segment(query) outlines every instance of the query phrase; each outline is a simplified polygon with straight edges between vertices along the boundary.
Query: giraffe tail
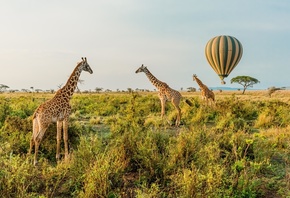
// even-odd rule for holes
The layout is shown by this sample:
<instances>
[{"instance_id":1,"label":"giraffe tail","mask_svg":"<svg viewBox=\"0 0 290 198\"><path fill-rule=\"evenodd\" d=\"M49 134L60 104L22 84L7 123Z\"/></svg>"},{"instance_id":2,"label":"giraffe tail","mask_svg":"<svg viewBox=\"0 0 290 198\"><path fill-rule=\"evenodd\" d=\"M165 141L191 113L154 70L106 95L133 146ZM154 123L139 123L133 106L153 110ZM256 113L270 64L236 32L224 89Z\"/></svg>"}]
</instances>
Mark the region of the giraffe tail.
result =
<instances>
[{"instance_id":1,"label":"giraffe tail","mask_svg":"<svg viewBox=\"0 0 290 198\"><path fill-rule=\"evenodd\" d=\"M188 99L185 100L185 101L189 106L193 106L193 103Z\"/></svg>"}]
</instances>

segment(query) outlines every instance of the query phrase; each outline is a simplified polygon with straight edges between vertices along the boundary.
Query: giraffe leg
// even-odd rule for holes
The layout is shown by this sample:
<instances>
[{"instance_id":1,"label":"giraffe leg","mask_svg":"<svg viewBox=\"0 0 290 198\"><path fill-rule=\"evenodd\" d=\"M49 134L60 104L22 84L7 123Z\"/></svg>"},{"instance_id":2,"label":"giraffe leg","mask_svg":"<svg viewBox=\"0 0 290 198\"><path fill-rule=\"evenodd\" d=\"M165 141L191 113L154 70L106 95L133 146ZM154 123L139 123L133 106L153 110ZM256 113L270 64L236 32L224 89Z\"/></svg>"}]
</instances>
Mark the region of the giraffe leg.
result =
<instances>
[{"instance_id":1,"label":"giraffe leg","mask_svg":"<svg viewBox=\"0 0 290 198\"><path fill-rule=\"evenodd\" d=\"M161 118L164 118L165 112L165 102L163 101L161 101Z\"/></svg>"},{"instance_id":2,"label":"giraffe leg","mask_svg":"<svg viewBox=\"0 0 290 198\"><path fill-rule=\"evenodd\" d=\"M176 123L175 121L175 125L177 128L180 124L181 116L181 110L179 106L180 99L179 101L179 99L177 100L172 100L172 103L177 111L178 115L177 113Z\"/></svg>"},{"instance_id":3,"label":"giraffe leg","mask_svg":"<svg viewBox=\"0 0 290 198\"><path fill-rule=\"evenodd\" d=\"M61 139L62 133L61 135L63 124L63 122L61 121L57 121L57 135L56 140L57 138L56 153L56 160L59 161L60 157L60 149Z\"/></svg>"},{"instance_id":4,"label":"giraffe leg","mask_svg":"<svg viewBox=\"0 0 290 198\"><path fill-rule=\"evenodd\" d=\"M33 135L30 140L30 147L28 153L28 155L30 155L32 151L34 144Z\"/></svg>"},{"instance_id":5,"label":"giraffe leg","mask_svg":"<svg viewBox=\"0 0 290 198\"><path fill-rule=\"evenodd\" d=\"M166 118L165 113L166 99L167 101L166 97L160 94L159 96L161 103L161 117L162 121L165 117L165 119L169 125L171 125L170 121Z\"/></svg>"},{"instance_id":6,"label":"giraffe leg","mask_svg":"<svg viewBox=\"0 0 290 198\"><path fill-rule=\"evenodd\" d=\"M177 128L180 124L181 116L181 110L179 106L177 106L176 108L178 112L178 113L175 125Z\"/></svg>"},{"instance_id":7,"label":"giraffe leg","mask_svg":"<svg viewBox=\"0 0 290 198\"><path fill-rule=\"evenodd\" d=\"M35 134L34 139L35 152L34 155L34 166L36 166L38 162L37 160L38 154L39 146L42 140L44 135L47 128L48 127L43 127L45 128L40 128L39 133Z\"/></svg>"},{"instance_id":8,"label":"giraffe leg","mask_svg":"<svg viewBox=\"0 0 290 198\"><path fill-rule=\"evenodd\" d=\"M166 99L163 95L159 94L159 96L161 103L161 116L162 120L165 114L165 109Z\"/></svg>"},{"instance_id":9,"label":"giraffe leg","mask_svg":"<svg viewBox=\"0 0 290 198\"><path fill-rule=\"evenodd\" d=\"M35 167L38 163L37 159L38 157L38 151L40 142L35 142L35 146L34 144L35 148L34 161L34 165Z\"/></svg>"},{"instance_id":10,"label":"giraffe leg","mask_svg":"<svg viewBox=\"0 0 290 198\"><path fill-rule=\"evenodd\" d=\"M63 134L64 132L63 137L64 141L65 153L65 161L68 161L69 157L68 140L68 119L65 119L63 122Z\"/></svg>"},{"instance_id":11,"label":"giraffe leg","mask_svg":"<svg viewBox=\"0 0 290 198\"><path fill-rule=\"evenodd\" d=\"M34 139L35 133L36 135L39 131L39 127L37 118L34 118L33 121L33 128L32 135L30 141L30 147L28 153L28 155L30 155L32 151L34 144Z\"/></svg>"}]
</instances>

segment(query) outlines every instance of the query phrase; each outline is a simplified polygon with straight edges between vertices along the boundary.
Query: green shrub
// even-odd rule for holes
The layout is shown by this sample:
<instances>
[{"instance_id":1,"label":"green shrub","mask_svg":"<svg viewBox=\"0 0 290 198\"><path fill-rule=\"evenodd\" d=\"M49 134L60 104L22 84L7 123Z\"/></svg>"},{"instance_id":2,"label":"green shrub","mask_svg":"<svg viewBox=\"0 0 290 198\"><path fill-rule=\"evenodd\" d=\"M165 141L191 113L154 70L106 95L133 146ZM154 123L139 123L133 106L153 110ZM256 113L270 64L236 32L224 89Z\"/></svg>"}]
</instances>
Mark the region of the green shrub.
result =
<instances>
[{"instance_id":1,"label":"green shrub","mask_svg":"<svg viewBox=\"0 0 290 198\"><path fill-rule=\"evenodd\" d=\"M201 102L198 97L190 98L194 106L189 106L182 101L180 105L182 110L181 127L170 126L167 121L174 123L176 116L176 111L172 105L167 102L166 109L166 119L161 119L160 112L160 102L157 96L153 94L121 93L123 94L76 94L71 101L73 110L69 125L69 142L71 157L68 163L61 161L57 164L55 160L56 138L56 127L53 123L47 131L40 147L39 156L39 165L35 168L32 163L32 156L26 156L32 131L32 123L31 116L38 105L51 96L38 94L16 97L0 97L0 197L7 197L265 197L270 195L274 197L285 197L290 196L289 169L290 156L289 107L287 103L276 100L240 100L235 96L218 98L216 106L208 106Z\"/></svg>"}]
</instances>

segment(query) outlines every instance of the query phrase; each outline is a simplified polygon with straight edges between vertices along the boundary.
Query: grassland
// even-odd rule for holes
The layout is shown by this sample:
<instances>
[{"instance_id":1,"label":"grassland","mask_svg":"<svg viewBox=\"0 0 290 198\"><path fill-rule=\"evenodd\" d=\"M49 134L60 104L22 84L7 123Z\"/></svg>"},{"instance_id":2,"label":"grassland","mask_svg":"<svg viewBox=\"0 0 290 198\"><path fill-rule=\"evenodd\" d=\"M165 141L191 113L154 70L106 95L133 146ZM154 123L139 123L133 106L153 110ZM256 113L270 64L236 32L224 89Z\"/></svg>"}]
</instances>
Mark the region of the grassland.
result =
<instances>
[{"instance_id":1,"label":"grassland","mask_svg":"<svg viewBox=\"0 0 290 198\"><path fill-rule=\"evenodd\" d=\"M160 103L155 93L107 93L75 94L71 102L73 112L70 118L69 132L70 158L69 164L62 161L58 164L55 159L56 135L56 124L50 126L40 147L39 159L41 163L35 168L32 162L33 156L27 156L32 127L32 114L39 104L52 97L52 94L27 93L0 94L0 197L152 197L278 197L290 197L290 92L285 90L274 92L270 98L266 91L247 91L243 96L240 92L229 91L215 92L217 101L215 106L206 105L200 98L200 92L183 92L182 95L194 104L190 107L185 102L181 102L182 113L181 126L177 128L173 126L176 116L174 108L168 103L166 109L167 120L160 118Z\"/></svg>"}]
</instances>

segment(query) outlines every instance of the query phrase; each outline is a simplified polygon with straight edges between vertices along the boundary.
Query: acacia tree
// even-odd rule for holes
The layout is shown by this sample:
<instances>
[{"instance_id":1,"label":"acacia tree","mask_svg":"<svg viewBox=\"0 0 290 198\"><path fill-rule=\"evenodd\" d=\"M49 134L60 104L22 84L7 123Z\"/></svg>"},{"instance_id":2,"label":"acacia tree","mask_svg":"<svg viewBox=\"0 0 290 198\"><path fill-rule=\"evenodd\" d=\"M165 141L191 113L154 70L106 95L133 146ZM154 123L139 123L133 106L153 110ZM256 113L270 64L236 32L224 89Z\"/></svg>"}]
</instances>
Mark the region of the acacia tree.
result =
<instances>
[{"instance_id":1,"label":"acacia tree","mask_svg":"<svg viewBox=\"0 0 290 198\"><path fill-rule=\"evenodd\" d=\"M9 86L2 84L0 84L0 93L4 92L5 90L9 88Z\"/></svg>"},{"instance_id":2,"label":"acacia tree","mask_svg":"<svg viewBox=\"0 0 290 198\"><path fill-rule=\"evenodd\" d=\"M260 81L255 78L248 76L239 76L235 77L231 79L231 83L237 83L243 86L243 90L242 94L244 94L245 90L249 87L253 87L253 85L259 83L259 82Z\"/></svg>"},{"instance_id":3,"label":"acacia tree","mask_svg":"<svg viewBox=\"0 0 290 198\"><path fill-rule=\"evenodd\" d=\"M189 87L187 88L188 92L196 92L196 88L193 87Z\"/></svg>"},{"instance_id":4,"label":"acacia tree","mask_svg":"<svg viewBox=\"0 0 290 198\"><path fill-rule=\"evenodd\" d=\"M95 89L96 93L100 93L103 89L104 88L96 87Z\"/></svg>"}]
</instances>

